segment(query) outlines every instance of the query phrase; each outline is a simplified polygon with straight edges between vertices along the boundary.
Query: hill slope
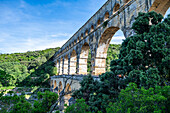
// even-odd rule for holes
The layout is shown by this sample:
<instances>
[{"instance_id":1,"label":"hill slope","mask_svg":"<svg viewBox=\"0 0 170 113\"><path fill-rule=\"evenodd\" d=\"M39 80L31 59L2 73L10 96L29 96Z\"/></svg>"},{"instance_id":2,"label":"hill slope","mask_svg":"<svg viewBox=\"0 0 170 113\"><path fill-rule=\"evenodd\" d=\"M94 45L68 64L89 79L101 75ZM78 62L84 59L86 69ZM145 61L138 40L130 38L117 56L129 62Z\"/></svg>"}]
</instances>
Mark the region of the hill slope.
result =
<instances>
[{"instance_id":1,"label":"hill slope","mask_svg":"<svg viewBox=\"0 0 170 113\"><path fill-rule=\"evenodd\" d=\"M40 85L44 79L48 78L52 73L54 65L52 61L52 56L58 51L59 47L55 48L52 48L40 51L34 51L23 53L5 54L1 54L0 57L0 69L2 74L2 72L6 73L3 75L10 75L15 78L15 82L11 82L13 83L12 85L27 86L36 85ZM9 78L9 76L8 76L9 82L14 81L13 79ZM43 79L39 80L41 79L37 79L41 77Z\"/></svg>"}]
</instances>

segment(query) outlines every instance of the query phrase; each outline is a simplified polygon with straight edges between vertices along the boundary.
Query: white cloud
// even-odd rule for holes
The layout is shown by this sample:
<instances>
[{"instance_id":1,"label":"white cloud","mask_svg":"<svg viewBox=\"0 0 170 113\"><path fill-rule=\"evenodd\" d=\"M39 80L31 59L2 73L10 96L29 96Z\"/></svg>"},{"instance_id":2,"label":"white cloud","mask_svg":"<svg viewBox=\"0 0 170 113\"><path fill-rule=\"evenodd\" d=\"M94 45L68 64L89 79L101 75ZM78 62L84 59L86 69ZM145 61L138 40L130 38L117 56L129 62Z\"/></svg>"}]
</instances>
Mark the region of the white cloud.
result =
<instances>
[{"instance_id":1,"label":"white cloud","mask_svg":"<svg viewBox=\"0 0 170 113\"><path fill-rule=\"evenodd\" d=\"M112 37L112 39L110 43L113 44L121 44L125 38L124 36L115 36L117 37Z\"/></svg>"}]
</instances>

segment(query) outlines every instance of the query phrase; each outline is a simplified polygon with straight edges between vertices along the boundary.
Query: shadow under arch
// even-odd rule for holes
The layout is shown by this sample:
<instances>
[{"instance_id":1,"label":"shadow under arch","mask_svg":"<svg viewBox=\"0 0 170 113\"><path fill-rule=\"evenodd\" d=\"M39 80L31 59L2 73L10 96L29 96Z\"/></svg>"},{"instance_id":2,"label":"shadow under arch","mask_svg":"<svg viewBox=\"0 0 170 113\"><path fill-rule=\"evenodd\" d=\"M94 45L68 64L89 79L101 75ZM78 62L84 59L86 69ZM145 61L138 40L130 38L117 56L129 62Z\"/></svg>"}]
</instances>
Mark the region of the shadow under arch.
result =
<instances>
[{"instance_id":1,"label":"shadow under arch","mask_svg":"<svg viewBox=\"0 0 170 113\"><path fill-rule=\"evenodd\" d=\"M71 54L70 61L70 73L68 73L72 75L76 74L77 60L77 55L75 50L73 50Z\"/></svg>"},{"instance_id":2,"label":"shadow under arch","mask_svg":"<svg viewBox=\"0 0 170 113\"><path fill-rule=\"evenodd\" d=\"M163 17L170 6L170 0L162 0L164 1L160 0L155 0L149 10L149 12L152 11L154 11L163 15Z\"/></svg>"},{"instance_id":3,"label":"shadow under arch","mask_svg":"<svg viewBox=\"0 0 170 113\"><path fill-rule=\"evenodd\" d=\"M101 38L99 40L98 47L96 52L95 63L95 67L93 71L94 76L95 75L99 75L103 73L105 73L106 69L106 65L107 51L111 40L113 36L119 29L119 27L111 27L107 28L101 36Z\"/></svg>"},{"instance_id":4,"label":"shadow under arch","mask_svg":"<svg viewBox=\"0 0 170 113\"><path fill-rule=\"evenodd\" d=\"M53 88L54 90L57 86L56 79L54 82L54 88Z\"/></svg>"},{"instance_id":5,"label":"shadow under arch","mask_svg":"<svg viewBox=\"0 0 170 113\"><path fill-rule=\"evenodd\" d=\"M59 85L59 86L58 93L60 93L63 89L62 82L60 80Z\"/></svg>"},{"instance_id":6,"label":"shadow under arch","mask_svg":"<svg viewBox=\"0 0 170 113\"><path fill-rule=\"evenodd\" d=\"M89 49L91 52L89 44L86 42L85 42L82 47L81 50L79 61L79 74L82 74L87 75L87 62L89 53Z\"/></svg>"}]
</instances>

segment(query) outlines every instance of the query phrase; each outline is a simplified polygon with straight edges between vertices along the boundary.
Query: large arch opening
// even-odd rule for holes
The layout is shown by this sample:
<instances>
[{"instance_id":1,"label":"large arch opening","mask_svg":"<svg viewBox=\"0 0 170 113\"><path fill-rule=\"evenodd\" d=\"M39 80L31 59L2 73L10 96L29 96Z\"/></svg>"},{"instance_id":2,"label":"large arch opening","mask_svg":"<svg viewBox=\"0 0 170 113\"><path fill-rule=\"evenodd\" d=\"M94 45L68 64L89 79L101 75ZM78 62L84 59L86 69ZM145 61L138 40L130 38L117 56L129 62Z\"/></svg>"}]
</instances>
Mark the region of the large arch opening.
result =
<instances>
[{"instance_id":1,"label":"large arch opening","mask_svg":"<svg viewBox=\"0 0 170 113\"><path fill-rule=\"evenodd\" d=\"M68 56L66 55L64 59L64 74L66 74L67 76L68 72Z\"/></svg>"},{"instance_id":2,"label":"large arch opening","mask_svg":"<svg viewBox=\"0 0 170 113\"><path fill-rule=\"evenodd\" d=\"M118 27L109 27L111 28L107 28L102 35L99 41L98 47L97 49L95 61L95 65L93 74L98 75L103 74L101 73L105 73L106 69L106 63L107 53L111 40L113 36L119 29Z\"/></svg>"},{"instance_id":3,"label":"large arch opening","mask_svg":"<svg viewBox=\"0 0 170 113\"><path fill-rule=\"evenodd\" d=\"M87 69L87 64L89 53L90 48L88 43L84 43L84 44L81 49L80 57L79 62L79 74L82 74L87 75L87 71L88 67Z\"/></svg>"},{"instance_id":4,"label":"large arch opening","mask_svg":"<svg viewBox=\"0 0 170 113\"><path fill-rule=\"evenodd\" d=\"M152 11L154 11L163 15L164 16L170 5L170 1L168 0L162 0L164 1L160 0L155 0L149 10L149 12Z\"/></svg>"},{"instance_id":5,"label":"large arch opening","mask_svg":"<svg viewBox=\"0 0 170 113\"><path fill-rule=\"evenodd\" d=\"M59 83L59 87L58 92L60 93L62 90L63 88L61 80Z\"/></svg>"},{"instance_id":6,"label":"large arch opening","mask_svg":"<svg viewBox=\"0 0 170 113\"><path fill-rule=\"evenodd\" d=\"M77 59L77 55L75 50L73 50L71 54L70 63L70 74L72 75L76 74L76 69Z\"/></svg>"},{"instance_id":7,"label":"large arch opening","mask_svg":"<svg viewBox=\"0 0 170 113\"><path fill-rule=\"evenodd\" d=\"M66 95L64 96L65 98L64 97L65 101L65 104L69 105L69 100L71 97L71 88L69 83L67 83L65 90Z\"/></svg>"},{"instance_id":8,"label":"large arch opening","mask_svg":"<svg viewBox=\"0 0 170 113\"><path fill-rule=\"evenodd\" d=\"M118 56L120 52L120 48L122 43L125 38L124 34L123 34L122 30L119 29L113 36L111 40L107 51L106 66L106 71L110 71L110 64L112 60L114 60L118 59Z\"/></svg>"},{"instance_id":9,"label":"large arch opening","mask_svg":"<svg viewBox=\"0 0 170 113\"><path fill-rule=\"evenodd\" d=\"M62 69L63 71L63 58L61 58L60 61L60 66L59 75L62 75L63 74Z\"/></svg>"}]
</instances>

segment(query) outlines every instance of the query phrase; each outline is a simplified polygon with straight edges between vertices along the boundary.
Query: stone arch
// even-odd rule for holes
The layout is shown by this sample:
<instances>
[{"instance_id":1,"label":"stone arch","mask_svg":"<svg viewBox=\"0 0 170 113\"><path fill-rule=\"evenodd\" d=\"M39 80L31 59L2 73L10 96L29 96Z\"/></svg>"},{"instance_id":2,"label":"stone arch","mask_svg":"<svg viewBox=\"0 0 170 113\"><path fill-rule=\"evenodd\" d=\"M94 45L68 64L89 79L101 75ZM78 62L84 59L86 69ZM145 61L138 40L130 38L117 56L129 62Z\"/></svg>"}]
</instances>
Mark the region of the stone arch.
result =
<instances>
[{"instance_id":1,"label":"stone arch","mask_svg":"<svg viewBox=\"0 0 170 113\"><path fill-rule=\"evenodd\" d=\"M74 40L74 45L76 45L76 40Z\"/></svg>"},{"instance_id":2,"label":"stone arch","mask_svg":"<svg viewBox=\"0 0 170 113\"><path fill-rule=\"evenodd\" d=\"M83 38L83 32L81 35L81 41Z\"/></svg>"},{"instance_id":3,"label":"stone arch","mask_svg":"<svg viewBox=\"0 0 170 113\"><path fill-rule=\"evenodd\" d=\"M94 26L92 24L91 27L90 32L94 31Z\"/></svg>"},{"instance_id":4,"label":"stone arch","mask_svg":"<svg viewBox=\"0 0 170 113\"><path fill-rule=\"evenodd\" d=\"M73 50L71 54L70 63L70 73L71 75L76 74L76 69L77 59L77 55L75 50Z\"/></svg>"},{"instance_id":5,"label":"stone arch","mask_svg":"<svg viewBox=\"0 0 170 113\"><path fill-rule=\"evenodd\" d=\"M100 26L101 22L99 18L97 22L97 27Z\"/></svg>"},{"instance_id":6,"label":"stone arch","mask_svg":"<svg viewBox=\"0 0 170 113\"><path fill-rule=\"evenodd\" d=\"M105 15L104 20L110 19L109 18L109 12L106 12Z\"/></svg>"},{"instance_id":7,"label":"stone arch","mask_svg":"<svg viewBox=\"0 0 170 113\"><path fill-rule=\"evenodd\" d=\"M68 56L67 54L64 58L64 74L68 74Z\"/></svg>"},{"instance_id":8,"label":"stone arch","mask_svg":"<svg viewBox=\"0 0 170 113\"><path fill-rule=\"evenodd\" d=\"M71 91L71 87L69 83L67 83L65 90L65 92L67 95L64 96L65 102L68 106L69 105L69 101L68 101L71 97L71 92L70 94ZM69 94L67 94L68 92Z\"/></svg>"},{"instance_id":9,"label":"stone arch","mask_svg":"<svg viewBox=\"0 0 170 113\"><path fill-rule=\"evenodd\" d=\"M85 31L85 36L89 35L88 34L88 30Z\"/></svg>"},{"instance_id":10,"label":"stone arch","mask_svg":"<svg viewBox=\"0 0 170 113\"><path fill-rule=\"evenodd\" d=\"M96 52L95 63L95 68L93 74L98 75L104 73L106 69L106 65L107 51L111 40L113 36L119 29L118 27L110 27L106 29L101 36L100 40L99 38L98 47Z\"/></svg>"},{"instance_id":11,"label":"stone arch","mask_svg":"<svg viewBox=\"0 0 170 113\"><path fill-rule=\"evenodd\" d=\"M170 5L170 1L168 0L162 0L164 1L160 0L155 0L149 10L149 12L152 11L156 11L154 12L160 13L164 16Z\"/></svg>"},{"instance_id":12,"label":"stone arch","mask_svg":"<svg viewBox=\"0 0 170 113\"><path fill-rule=\"evenodd\" d=\"M82 47L81 50L79 62L79 74L82 74L87 75L87 61L90 47L88 43L86 42L85 42Z\"/></svg>"},{"instance_id":13,"label":"stone arch","mask_svg":"<svg viewBox=\"0 0 170 113\"><path fill-rule=\"evenodd\" d=\"M120 4L118 3L116 3L113 9L113 14L117 12L119 10L120 6Z\"/></svg>"},{"instance_id":14,"label":"stone arch","mask_svg":"<svg viewBox=\"0 0 170 113\"><path fill-rule=\"evenodd\" d=\"M60 80L59 85L58 93L59 92L60 93L63 89L62 82Z\"/></svg>"},{"instance_id":15,"label":"stone arch","mask_svg":"<svg viewBox=\"0 0 170 113\"><path fill-rule=\"evenodd\" d=\"M77 44L79 41L79 36L77 39Z\"/></svg>"},{"instance_id":16,"label":"stone arch","mask_svg":"<svg viewBox=\"0 0 170 113\"><path fill-rule=\"evenodd\" d=\"M55 79L54 84L54 88L53 88L54 90L57 86L57 83Z\"/></svg>"},{"instance_id":17,"label":"stone arch","mask_svg":"<svg viewBox=\"0 0 170 113\"><path fill-rule=\"evenodd\" d=\"M61 58L60 61L60 68L59 75L62 75L63 73L63 58Z\"/></svg>"}]
</instances>

